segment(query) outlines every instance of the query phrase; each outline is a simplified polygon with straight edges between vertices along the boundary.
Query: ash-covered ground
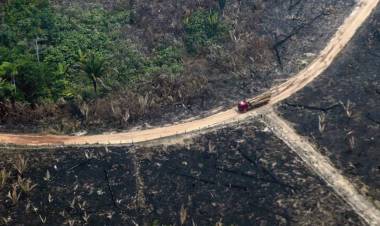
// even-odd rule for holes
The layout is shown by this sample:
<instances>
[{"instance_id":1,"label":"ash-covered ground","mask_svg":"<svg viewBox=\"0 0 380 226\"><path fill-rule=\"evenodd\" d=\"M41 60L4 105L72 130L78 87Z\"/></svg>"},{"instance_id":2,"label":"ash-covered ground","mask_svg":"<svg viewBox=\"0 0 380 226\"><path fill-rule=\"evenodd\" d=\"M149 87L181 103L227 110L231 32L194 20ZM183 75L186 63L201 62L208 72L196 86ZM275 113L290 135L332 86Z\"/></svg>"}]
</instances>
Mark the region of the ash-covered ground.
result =
<instances>
[{"instance_id":1,"label":"ash-covered ground","mask_svg":"<svg viewBox=\"0 0 380 226\"><path fill-rule=\"evenodd\" d=\"M304 163L264 126L258 123L248 123L242 125L211 132L179 145L148 147L124 147L70 148L51 150L2 150L0 166L9 176L2 185L0 192L0 214L8 225L39 225L43 222L48 225L60 225L64 224L81 225L241 225L365 225L346 203L342 200L322 181L305 167ZM25 189L27 182L32 189Z\"/></svg>"},{"instance_id":2,"label":"ash-covered ground","mask_svg":"<svg viewBox=\"0 0 380 226\"><path fill-rule=\"evenodd\" d=\"M299 133L310 138L319 147L320 151L327 155L344 174L354 180L361 193L369 196L376 206L380 209L380 155L379 151L380 143L380 53L380 8L376 12L359 32L351 43L331 67L317 80L297 94L285 101L279 106L278 110L282 115L293 123Z\"/></svg>"}]
</instances>

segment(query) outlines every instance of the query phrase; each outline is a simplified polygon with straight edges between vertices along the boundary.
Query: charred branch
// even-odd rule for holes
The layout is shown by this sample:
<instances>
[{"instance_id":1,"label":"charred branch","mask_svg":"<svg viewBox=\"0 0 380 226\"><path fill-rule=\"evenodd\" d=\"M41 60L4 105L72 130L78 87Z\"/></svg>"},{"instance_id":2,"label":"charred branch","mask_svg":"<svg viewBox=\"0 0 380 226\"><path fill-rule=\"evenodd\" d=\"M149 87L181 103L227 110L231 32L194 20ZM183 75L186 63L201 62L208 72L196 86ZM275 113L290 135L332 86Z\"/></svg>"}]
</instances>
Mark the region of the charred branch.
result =
<instances>
[{"instance_id":1,"label":"charred branch","mask_svg":"<svg viewBox=\"0 0 380 226\"><path fill-rule=\"evenodd\" d=\"M340 106L340 104L339 103L331 105L332 106L324 107L311 106L300 104L295 104L287 102L283 103L287 106L297 108L311 110L321 111L326 113L331 110L335 108Z\"/></svg>"},{"instance_id":2,"label":"charred branch","mask_svg":"<svg viewBox=\"0 0 380 226\"><path fill-rule=\"evenodd\" d=\"M201 178L196 177L191 175L179 173L176 173L172 172L174 175L187 178L204 183L208 184L217 185L218 183L214 181ZM238 189L239 190L248 191L248 187L240 185L233 184L229 183L223 183L222 185L228 188Z\"/></svg>"},{"instance_id":3,"label":"charred branch","mask_svg":"<svg viewBox=\"0 0 380 226\"><path fill-rule=\"evenodd\" d=\"M282 187L290 189L291 189L293 193L295 189L296 191L295 187L292 186L283 182L275 175L267 169L261 165L259 163L257 156L255 156L255 160L253 160L239 149L238 150L238 151L243 157L245 159L249 162L254 165L256 169L260 171L265 175L266 175L270 177L270 180L260 178L256 178L260 180L265 180L265 182L268 182L276 184Z\"/></svg>"},{"instance_id":4,"label":"charred branch","mask_svg":"<svg viewBox=\"0 0 380 226\"><path fill-rule=\"evenodd\" d=\"M118 208L114 195L113 191L110 184L108 173L106 169L104 169L105 180L107 185L108 190L111 197L111 199L115 208Z\"/></svg>"},{"instance_id":5,"label":"charred branch","mask_svg":"<svg viewBox=\"0 0 380 226\"><path fill-rule=\"evenodd\" d=\"M368 50L368 54L375 57L380 58L380 54L374 52L370 50Z\"/></svg>"},{"instance_id":6,"label":"charred branch","mask_svg":"<svg viewBox=\"0 0 380 226\"><path fill-rule=\"evenodd\" d=\"M288 8L289 12L290 11L292 10L299 5L302 1L303 0L296 0L298 1L292 0L290 0L290 4Z\"/></svg>"},{"instance_id":7,"label":"charred branch","mask_svg":"<svg viewBox=\"0 0 380 226\"><path fill-rule=\"evenodd\" d=\"M294 190L294 187L277 180L273 180L273 178L271 177L272 179L267 179L259 177L256 175L254 175L248 174L244 172L227 169L223 168L217 167L217 170L228 173L236 175L243 177L246 177L252 179L252 178L258 181L266 183L270 183L280 185L280 187L286 188L290 188L290 189Z\"/></svg>"},{"instance_id":8,"label":"charred branch","mask_svg":"<svg viewBox=\"0 0 380 226\"><path fill-rule=\"evenodd\" d=\"M83 161L73 166L66 171L69 171L67 172L72 171L78 168L86 165L90 163L91 159L89 159L84 161Z\"/></svg>"},{"instance_id":9,"label":"charred branch","mask_svg":"<svg viewBox=\"0 0 380 226\"><path fill-rule=\"evenodd\" d=\"M377 124L380 125L380 120L379 119L375 119L373 116L372 117L370 113L367 113L366 116L368 120Z\"/></svg>"},{"instance_id":10,"label":"charred branch","mask_svg":"<svg viewBox=\"0 0 380 226\"><path fill-rule=\"evenodd\" d=\"M301 24L301 25L294 29L293 30L292 32L279 41L278 41L274 44L272 48L275 53L278 63L282 68L282 63L281 56L279 48L289 40L293 37L300 33L305 27L310 26L316 21L320 18L326 15L328 15L325 11L324 9L322 12L310 20L309 22ZM277 36L276 39L277 41Z\"/></svg>"}]
</instances>

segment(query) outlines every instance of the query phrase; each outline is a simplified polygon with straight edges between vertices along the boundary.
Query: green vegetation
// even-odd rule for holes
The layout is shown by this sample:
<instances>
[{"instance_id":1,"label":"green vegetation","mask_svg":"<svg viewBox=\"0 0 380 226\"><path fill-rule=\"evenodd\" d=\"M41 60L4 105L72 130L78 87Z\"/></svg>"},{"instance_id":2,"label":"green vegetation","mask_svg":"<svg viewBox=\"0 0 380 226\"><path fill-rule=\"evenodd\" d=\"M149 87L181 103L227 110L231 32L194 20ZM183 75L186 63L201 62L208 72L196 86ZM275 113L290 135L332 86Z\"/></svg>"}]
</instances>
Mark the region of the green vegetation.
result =
<instances>
[{"instance_id":1,"label":"green vegetation","mask_svg":"<svg viewBox=\"0 0 380 226\"><path fill-rule=\"evenodd\" d=\"M132 12L128 10L119 10L108 11L97 5L85 10L76 5L66 8L54 8L48 0L9 0L1 6L2 18L0 37L0 101L18 101L32 104L55 101L60 98L69 99L78 96L88 99L127 87L140 78L158 73L175 74L181 73L183 69L180 48L172 46L164 46L156 49L149 55L141 53L131 42L127 41L123 32L123 27L133 23Z\"/></svg>"},{"instance_id":2,"label":"green vegetation","mask_svg":"<svg viewBox=\"0 0 380 226\"><path fill-rule=\"evenodd\" d=\"M107 70L106 60L98 53L92 52L87 55L80 52L80 67L82 71L86 74L91 81L92 81L95 94L97 93L97 87L98 81L102 81L100 77L104 76Z\"/></svg>"},{"instance_id":3,"label":"green vegetation","mask_svg":"<svg viewBox=\"0 0 380 226\"><path fill-rule=\"evenodd\" d=\"M228 31L228 25L223 21L219 12L214 11L198 10L193 13L188 17L184 21L184 26L186 34L185 41L186 47L189 53L197 53L210 44L223 41L227 37ZM225 6L223 4L221 6Z\"/></svg>"},{"instance_id":4,"label":"green vegetation","mask_svg":"<svg viewBox=\"0 0 380 226\"><path fill-rule=\"evenodd\" d=\"M71 132L83 127L88 129L106 127L114 123L118 126L128 126L129 122L139 119L144 116L150 117L164 106L179 103L186 107L194 97L199 97L206 92L208 82L205 74L196 72L192 69L191 58L195 55L206 57L208 46L222 44L228 36L229 27L222 13L226 1L220 1L220 8L195 10L190 16L181 21L184 24L175 24L177 29L184 28L184 33L166 34L166 31L155 31L149 24L146 13L139 11L134 7L119 6L106 8L101 4L80 2L64 5L48 0L8 0L0 5L0 123L5 126L22 125L40 131L48 128L55 132Z\"/></svg>"},{"instance_id":5,"label":"green vegetation","mask_svg":"<svg viewBox=\"0 0 380 226\"><path fill-rule=\"evenodd\" d=\"M27 101L34 104L38 99L50 98L54 99L61 95L64 88L63 83L63 78L57 73L54 65L50 65L44 62L44 48L50 43L54 42L55 18L47 0L37 0L33 1L19 0L14 0L6 3L3 9L3 19L4 23L1 24L0 51L0 91L0 99L9 99L12 101Z\"/></svg>"}]
</instances>

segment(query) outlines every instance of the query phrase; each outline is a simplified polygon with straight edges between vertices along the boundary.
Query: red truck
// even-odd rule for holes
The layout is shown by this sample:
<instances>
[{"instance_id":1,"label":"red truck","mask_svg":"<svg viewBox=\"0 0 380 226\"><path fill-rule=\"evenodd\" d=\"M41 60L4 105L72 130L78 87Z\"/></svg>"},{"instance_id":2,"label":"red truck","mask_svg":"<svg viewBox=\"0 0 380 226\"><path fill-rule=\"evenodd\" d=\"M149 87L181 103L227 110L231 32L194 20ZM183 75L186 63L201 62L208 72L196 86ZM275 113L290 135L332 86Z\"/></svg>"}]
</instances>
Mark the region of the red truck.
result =
<instances>
[{"instance_id":1,"label":"red truck","mask_svg":"<svg viewBox=\"0 0 380 226\"><path fill-rule=\"evenodd\" d=\"M267 93L267 94L260 95L252 99L240 101L238 104L237 109L238 107L238 112L243 113L244 113L255 108L257 108L265 105L270 101L271 97L271 93Z\"/></svg>"}]
</instances>

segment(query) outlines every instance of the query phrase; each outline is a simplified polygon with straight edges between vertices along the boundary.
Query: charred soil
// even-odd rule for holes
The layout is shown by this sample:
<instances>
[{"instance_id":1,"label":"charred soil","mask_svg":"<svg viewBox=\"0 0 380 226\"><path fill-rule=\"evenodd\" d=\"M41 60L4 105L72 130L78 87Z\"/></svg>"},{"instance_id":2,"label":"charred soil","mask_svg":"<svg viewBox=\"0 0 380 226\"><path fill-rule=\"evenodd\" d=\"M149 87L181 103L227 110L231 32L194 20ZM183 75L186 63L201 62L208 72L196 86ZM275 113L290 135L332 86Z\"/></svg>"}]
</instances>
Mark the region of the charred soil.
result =
<instances>
[{"instance_id":1,"label":"charred soil","mask_svg":"<svg viewBox=\"0 0 380 226\"><path fill-rule=\"evenodd\" d=\"M131 225L135 224L146 225L213 225L220 223L230 225L365 225L357 215L322 181L305 167L302 161L293 153L263 125L258 123L248 123L241 125L212 132L188 141L181 145L146 147L70 148L51 150L46 149L34 150L4 150L0 152L1 167L8 176L0 192L0 213L9 224L24 224L37 225L44 221L50 225L60 225L67 223L98 225ZM25 192L21 187L29 178L31 186L36 185L31 191Z\"/></svg>"},{"instance_id":2,"label":"charred soil","mask_svg":"<svg viewBox=\"0 0 380 226\"><path fill-rule=\"evenodd\" d=\"M380 22L380 11L378 8L376 12L337 60L321 77L297 94L285 101L279 106L278 110L285 118L293 123L299 133L310 138L319 148L321 152L327 155L344 174L353 179L362 193L371 197L375 204L380 208L379 202L380 198L380 156L379 152L380 142L380 82L379 70L380 32L379 28Z\"/></svg>"}]
</instances>

